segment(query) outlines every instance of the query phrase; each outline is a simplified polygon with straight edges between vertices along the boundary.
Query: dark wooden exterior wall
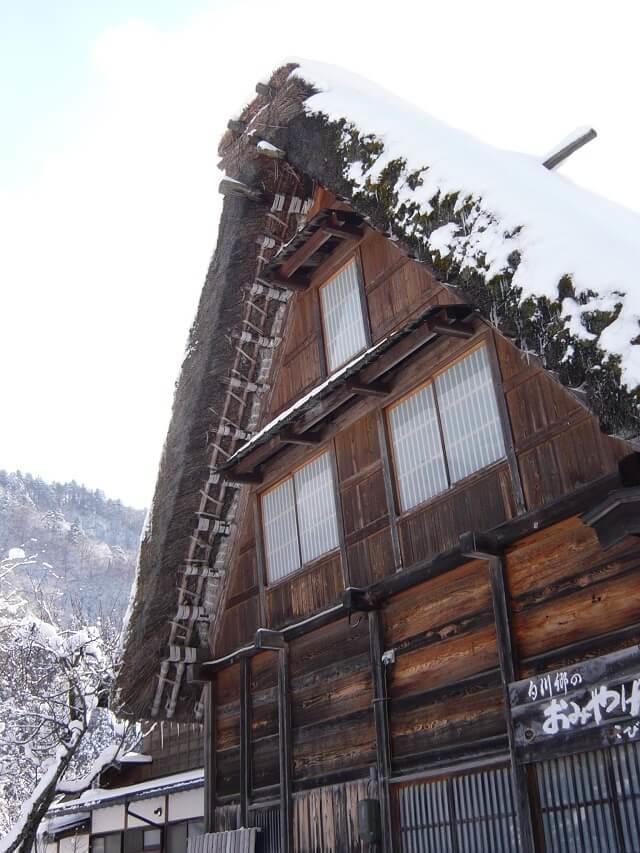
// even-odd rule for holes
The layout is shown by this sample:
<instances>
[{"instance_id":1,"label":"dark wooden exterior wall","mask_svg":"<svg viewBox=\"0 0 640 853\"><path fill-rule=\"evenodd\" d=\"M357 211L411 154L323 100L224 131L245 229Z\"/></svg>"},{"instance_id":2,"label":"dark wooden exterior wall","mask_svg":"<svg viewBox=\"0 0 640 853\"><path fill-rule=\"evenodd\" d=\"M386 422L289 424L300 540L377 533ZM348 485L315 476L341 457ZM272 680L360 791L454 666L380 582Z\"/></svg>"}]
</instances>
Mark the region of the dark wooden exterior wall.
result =
<instances>
[{"instance_id":1,"label":"dark wooden exterior wall","mask_svg":"<svg viewBox=\"0 0 640 853\"><path fill-rule=\"evenodd\" d=\"M626 443L601 434L596 420L568 391L507 340L480 321L472 341L441 340L423 351L396 375L389 399L364 399L337 417L323 446L331 450L336 462L345 546L272 587L267 586L258 536L259 488L253 492L243 522L222 625L215 651L222 656L252 638L259 626L278 628L332 605L346 586L364 586L449 548L463 531L489 529L523 511L535 509L617 468L617 461L630 451ZM401 515L389 490L389 450L384 411L390 404L478 343L484 343L492 356L507 436L512 442L511 459L482 470L425 504ZM392 243L380 235L371 233L354 252L363 275L373 343L433 303L447 304L458 298L430 276L424 267L404 257ZM317 286L295 296L282 353L282 359L265 422L321 380L321 335ZM282 452L268 468L264 485L275 481L318 450L298 447ZM313 351L314 372L303 369L308 351Z\"/></svg>"},{"instance_id":2,"label":"dark wooden exterior wall","mask_svg":"<svg viewBox=\"0 0 640 853\"><path fill-rule=\"evenodd\" d=\"M266 468L264 484L252 491L241 526L216 652L218 658L253 640L257 627L281 628L334 605L347 586L364 587L454 547L463 531L490 529L615 471L630 446L601 434L596 421L572 394L480 319L473 340L442 340L424 349L395 375L389 399L363 398L337 416L322 444L334 454L341 527L341 548L271 587L267 584L260 538L259 492L319 450L301 447L286 448ZM395 650L395 661L385 669L391 777L398 780L405 774L454 766L461 756L508 760L508 738L488 560L475 559L387 598L381 613L384 648ZM377 761L370 623L365 614L355 614L293 640L289 645L294 850L360 850L354 831L356 803L366 792L365 778ZM592 530L574 516L510 545L504 557L506 592L512 616L514 652L521 677L584 657L577 644L591 638L598 654L637 639L633 626L640 622L640 540L632 538L604 552ZM489 348L508 447L507 458L473 475L440 496L402 515L393 494L384 408L480 342ZM372 233L356 248L362 275L373 343L429 305L451 303L456 297L383 237ZM249 799L256 804L278 799L280 738L278 732L277 653L265 651L249 659L248 731ZM267 421L320 380L324 372L317 287L295 296ZM233 824L241 786L240 663L217 672L214 683L217 825ZM330 840L341 825L351 827L348 843ZM603 635L627 627L631 631L625 639Z\"/></svg>"},{"instance_id":3,"label":"dark wooden exterior wall","mask_svg":"<svg viewBox=\"0 0 640 853\"><path fill-rule=\"evenodd\" d=\"M106 788L129 786L164 776L204 767L204 730L201 724L165 722L154 724L137 749L137 751L152 758L151 762L140 764L124 764L117 768L110 768L101 774L100 785Z\"/></svg>"}]
</instances>

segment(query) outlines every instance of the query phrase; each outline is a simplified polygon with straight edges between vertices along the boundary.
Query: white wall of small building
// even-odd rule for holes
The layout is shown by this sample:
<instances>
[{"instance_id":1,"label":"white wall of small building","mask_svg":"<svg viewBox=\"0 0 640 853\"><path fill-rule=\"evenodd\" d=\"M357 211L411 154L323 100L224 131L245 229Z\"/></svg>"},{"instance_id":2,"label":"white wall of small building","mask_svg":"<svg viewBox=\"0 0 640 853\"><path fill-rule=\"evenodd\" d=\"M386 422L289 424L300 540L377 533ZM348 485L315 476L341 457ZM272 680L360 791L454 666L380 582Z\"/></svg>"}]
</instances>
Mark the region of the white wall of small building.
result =
<instances>
[{"instance_id":1,"label":"white wall of small building","mask_svg":"<svg viewBox=\"0 0 640 853\"><path fill-rule=\"evenodd\" d=\"M164 795L146 799L135 800L129 803L129 810L127 828L141 827L147 829L151 828L147 822L133 817L132 812L136 813L154 824L164 824L166 817L166 798Z\"/></svg>"},{"instance_id":2,"label":"white wall of small building","mask_svg":"<svg viewBox=\"0 0 640 853\"><path fill-rule=\"evenodd\" d=\"M92 810L91 830L92 834L112 832L125 829L125 806L121 804L102 808L97 808Z\"/></svg>"},{"instance_id":3,"label":"white wall of small building","mask_svg":"<svg viewBox=\"0 0 640 853\"><path fill-rule=\"evenodd\" d=\"M204 788L198 788L173 794L168 797L168 821L172 822L195 818L201 818L204 814Z\"/></svg>"}]
</instances>

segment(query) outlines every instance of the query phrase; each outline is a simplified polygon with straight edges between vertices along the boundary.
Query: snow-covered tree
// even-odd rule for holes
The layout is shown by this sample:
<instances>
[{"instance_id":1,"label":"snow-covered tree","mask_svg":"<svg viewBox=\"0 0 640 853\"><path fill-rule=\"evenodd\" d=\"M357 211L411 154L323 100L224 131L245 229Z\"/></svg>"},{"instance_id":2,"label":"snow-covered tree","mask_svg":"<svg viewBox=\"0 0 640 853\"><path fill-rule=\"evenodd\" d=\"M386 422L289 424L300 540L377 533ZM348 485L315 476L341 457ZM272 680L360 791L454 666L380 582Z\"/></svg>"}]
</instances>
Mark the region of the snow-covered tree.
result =
<instances>
[{"instance_id":1,"label":"snow-covered tree","mask_svg":"<svg viewBox=\"0 0 640 853\"><path fill-rule=\"evenodd\" d=\"M0 563L0 835L0 853L30 853L36 837L39 824L55 798L64 793L78 793L88 787L97 775L136 741L135 727L118 722L106 707L117 647L117 629L108 621L87 627L77 613L67 627L59 625L53 604L43 599L28 604L16 589L13 572L30 559L16 552Z\"/></svg>"}]
</instances>

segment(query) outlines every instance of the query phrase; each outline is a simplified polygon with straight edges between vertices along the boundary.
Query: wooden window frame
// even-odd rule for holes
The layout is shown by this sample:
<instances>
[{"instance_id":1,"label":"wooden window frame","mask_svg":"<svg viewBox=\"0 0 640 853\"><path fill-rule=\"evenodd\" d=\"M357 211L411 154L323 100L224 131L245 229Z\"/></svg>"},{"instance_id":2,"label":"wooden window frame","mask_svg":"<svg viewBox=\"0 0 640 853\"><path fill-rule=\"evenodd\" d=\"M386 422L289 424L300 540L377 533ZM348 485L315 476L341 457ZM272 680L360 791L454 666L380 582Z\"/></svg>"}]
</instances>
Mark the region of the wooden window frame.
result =
<instances>
[{"instance_id":1,"label":"wooden window frame","mask_svg":"<svg viewBox=\"0 0 640 853\"><path fill-rule=\"evenodd\" d=\"M490 471L497 466L509 463L509 444L512 437L507 434L501 413L498 389L491 359L491 341L487 338L483 338L466 349L449 362L433 372L430 377L403 394L384 408L384 429L387 441L390 465L392 472L392 486L396 519L402 519L449 494ZM444 435L439 401L435 383L437 378L475 352L484 348L486 351L489 371L498 409L500 429L503 441L503 455L489 464L470 473L463 478L452 482ZM397 457L389 415L397 406L429 385L433 385L433 397L447 483L447 488L407 508L403 508L399 490Z\"/></svg>"},{"instance_id":2,"label":"wooden window frame","mask_svg":"<svg viewBox=\"0 0 640 853\"><path fill-rule=\"evenodd\" d=\"M203 834L206 834L206 824L204 815L201 817L195 817L179 819L166 822L163 826L163 840L162 847L163 853L166 853L168 846L169 834L169 830L173 827L185 824L186 828L187 843L189 838L189 825L198 822L202 823L203 827Z\"/></svg>"},{"instance_id":3,"label":"wooden window frame","mask_svg":"<svg viewBox=\"0 0 640 853\"><path fill-rule=\"evenodd\" d=\"M271 590L289 581L292 577L297 576L311 569L318 563L326 559L330 555L342 552L342 522L335 462L335 455L332 446L328 445L323 448L319 449L304 461L297 464L267 487L257 493L257 512L260 536L256 544L262 551L262 568L265 590ZM321 554L306 563L302 562L302 552L297 503L297 493L295 485L295 474L325 454L329 457L329 466L336 520L338 542L335 547ZM275 580L270 580L269 573L267 548L265 538L265 532L263 508L263 498L290 478L292 480L299 563L298 568Z\"/></svg>"},{"instance_id":4,"label":"wooden window frame","mask_svg":"<svg viewBox=\"0 0 640 853\"><path fill-rule=\"evenodd\" d=\"M323 352L324 368L325 377L331 376L371 346L372 340L367 301L360 252L358 247L348 258L342 260L340 264L334 270L315 285ZM322 302L321 291L326 287L351 263L355 264L356 275L365 342L364 347L354 353L342 363L329 369L328 349L327 342L328 338Z\"/></svg>"},{"instance_id":5,"label":"wooden window frame","mask_svg":"<svg viewBox=\"0 0 640 853\"><path fill-rule=\"evenodd\" d=\"M161 851L164 847L164 824L160 826L146 827L142 827L143 833L143 840L142 851ZM156 831L160 833L160 839L159 844L147 845L145 841L145 833Z\"/></svg>"},{"instance_id":6,"label":"wooden window frame","mask_svg":"<svg viewBox=\"0 0 640 853\"><path fill-rule=\"evenodd\" d=\"M115 835L120 835L120 853L124 853L124 833L126 830L122 829L120 830L114 830L109 832L91 833L89 835L89 853L94 853L94 840Z\"/></svg>"}]
</instances>

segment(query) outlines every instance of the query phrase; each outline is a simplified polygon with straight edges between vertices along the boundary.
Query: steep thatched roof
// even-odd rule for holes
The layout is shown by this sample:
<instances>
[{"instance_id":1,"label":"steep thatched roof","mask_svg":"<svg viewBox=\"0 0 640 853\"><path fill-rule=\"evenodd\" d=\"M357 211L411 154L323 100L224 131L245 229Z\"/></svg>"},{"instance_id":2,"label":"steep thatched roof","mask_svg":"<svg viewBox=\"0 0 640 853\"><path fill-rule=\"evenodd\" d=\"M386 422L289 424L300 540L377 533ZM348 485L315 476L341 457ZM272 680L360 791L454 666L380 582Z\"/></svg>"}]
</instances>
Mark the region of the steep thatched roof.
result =
<instances>
[{"instance_id":1,"label":"steep thatched roof","mask_svg":"<svg viewBox=\"0 0 640 853\"><path fill-rule=\"evenodd\" d=\"M242 492L219 481L213 472L259 426L261 393L269 382L273 343L286 319L287 292L271 289L261 275L277 248L294 234L316 181L349 202L354 210L458 289L521 347L534 352L570 387L580 387L605 429L629 437L638 434L639 333L635 276L640 254L630 235L640 219L575 187L531 158L495 150L421 115L416 110L331 67L285 65L258 87L259 95L246 107L220 142L221 165L229 176L278 200L271 209L239 195L225 198L216 251L208 273L177 389L148 526L141 547L136 586L130 607L117 693L124 712L139 717L165 715L183 718L201 712L199 691L184 684L184 660L207 642L207 618L215 619L223 600L226 576L233 552L233 527L226 527L242 509ZM255 144L264 139L286 153L284 161L263 156Z\"/></svg>"}]
</instances>

